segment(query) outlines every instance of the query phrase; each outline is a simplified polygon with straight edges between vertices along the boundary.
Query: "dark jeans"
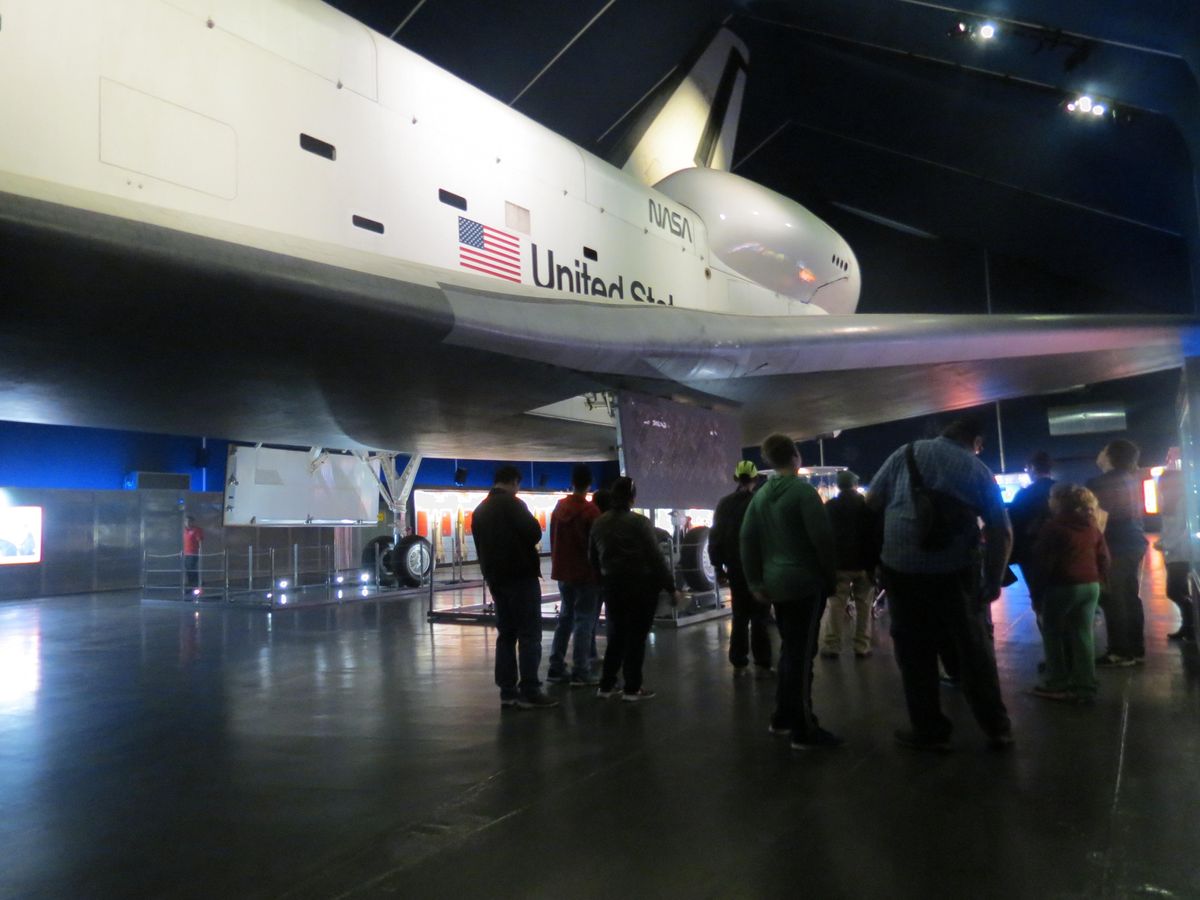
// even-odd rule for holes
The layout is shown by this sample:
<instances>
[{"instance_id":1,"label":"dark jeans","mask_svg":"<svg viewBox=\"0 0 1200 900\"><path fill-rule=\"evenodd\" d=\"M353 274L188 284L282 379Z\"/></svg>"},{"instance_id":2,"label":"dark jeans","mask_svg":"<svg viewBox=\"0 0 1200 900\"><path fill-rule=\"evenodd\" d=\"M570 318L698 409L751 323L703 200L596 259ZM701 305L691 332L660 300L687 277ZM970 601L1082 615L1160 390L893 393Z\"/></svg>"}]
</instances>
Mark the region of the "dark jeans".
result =
<instances>
[{"instance_id":1,"label":"dark jeans","mask_svg":"<svg viewBox=\"0 0 1200 900\"><path fill-rule=\"evenodd\" d=\"M533 576L502 583L487 584L495 602L497 621L497 632L495 658L495 682L500 689L502 699L514 699L520 696L532 696L538 694L540 687L538 672L542 651L541 596L539 579Z\"/></svg>"},{"instance_id":2,"label":"dark jeans","mask_svg":"<svg viewBox=\"0 0 1200 900\"><path fill-rule=\"evenodd\" d=\"M1136 554L1114 555L1111 561L1107 589L1101 592L1100 607L1104 613L1108 643L1108 653L1127 658L1139 658L1145 656L1144 635L1144 609L1139 595L1140 575L1144 552Z\"/></svg>"},{"instance_id":3,"label":"dark jeans","mask_svg":"<svg viewBox=\"0 0 1200 900\"><path fill-rule=\"evenodd\" d=\"M590 658L594 642L594 632L599 605L599 587L593 583L559 582L560 602L558 621L553 638L548 675L563 675L566 669L565 658L569 641L574 640L572 675L586 678L590 672Z\"/></svg>"},{"instance_id":4,"label":"dark jeans","mask_svg":"<svg viewBox=\"0 0 1200 900\"><path fill-rule=\"evenodd\" d=\"M740 570L731 567L727 569L731 597L732 623L728 656L730 663L736 667L744 667L749 663L751 654L756 665L768 668L772 665L772 652L768 630L769 616L769 606L756 601Z\"/></svg>"},{"instance_id":5,"label":"dark jeans","mask_svg":"<svg viewBox=\"0 0 1200 900\"><path fill-rule=\"evenodd\" d=\"M1009 733L1012 728L1001 695L993 645L988 632L988 604L980 600L979 571L974 567L951 573L902 573L885 567L884 576L889 598L892 635L911 724L920 736L935 740L946 740L952 731L952 722L941 712L937 658L940 646L953 647L964 693L978 724L990 738Z\"/></svg>"},{"instance_id":6,"label":"dark jeans","mask_svg":"<svg viewBox=\"0 0 1200 900\"><path fill-rule=\"evenodd\" d=\"M192 554L185 554L183 557L186 585L189 587L199 587L199 556Z\"/></svg>"},{"instance_id":7,"label":"dark jeans","mask_svg":"<svg viewBox=\"0 0 1200 900\"><path fill-rule=\"evenodd\" d=\"M777 728L791 728L793 740L804 741L813 736L818 726L818 721L812 707L813 660L817 650L820 620L825 604L825 597L815 594L784 603L774 604L775 617L781 640L776 703L772 724Z\"/></svg>"},{"instance_id":8,"label":"dark jeans","mask_svg":"<svg viewBox=\"0 0 1200 900\"><path fill-rule=\"evenodd\" d=\"M601 690L610 690L615 686L618 672L623 672L625 693L635 693L642 688L642 673L646 639L652 626L659 593L658 589L606 580L604 587L606 608L607 640L600 686Z\"/></svg>"}]
</instances>

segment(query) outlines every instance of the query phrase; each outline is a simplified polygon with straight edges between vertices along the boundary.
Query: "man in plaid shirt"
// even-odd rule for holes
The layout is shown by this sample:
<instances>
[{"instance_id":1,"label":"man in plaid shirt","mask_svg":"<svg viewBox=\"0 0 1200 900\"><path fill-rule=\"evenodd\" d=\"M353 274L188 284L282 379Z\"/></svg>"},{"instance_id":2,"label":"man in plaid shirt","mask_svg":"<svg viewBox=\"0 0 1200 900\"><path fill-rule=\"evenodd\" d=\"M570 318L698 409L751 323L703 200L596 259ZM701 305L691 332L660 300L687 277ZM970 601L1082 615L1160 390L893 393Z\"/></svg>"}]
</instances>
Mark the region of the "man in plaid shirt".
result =
<instances>
[{"instance_id":1,"label":"man in plaid shirt","mask_svg":"<svg viewBox=\"0 0 1200 900\"><path fill-rule=\"evenodd\" d=\"M964 691L976 718L995 750L1012 744L1011 726L1000 691L993 645L987 624L989 604L999 596L1013 537L998 485L988 468L976 457L982 446L982 429L975 419L960 419L949 425L937 439L916 441L912 446L918 475L927 488L949 495L973 512L943 548L922 549L906 448L896 450L880 469L870 487L869 504L884 514L884 539L881 557L884 580L888 592L892 635L912 728L895 732L899 744L920 749L948 750L952 724L940 709L937 656L940 641L951 643L959 660ZM974 517L983 521L982 533Z\"/></svg>"}]
</instances>

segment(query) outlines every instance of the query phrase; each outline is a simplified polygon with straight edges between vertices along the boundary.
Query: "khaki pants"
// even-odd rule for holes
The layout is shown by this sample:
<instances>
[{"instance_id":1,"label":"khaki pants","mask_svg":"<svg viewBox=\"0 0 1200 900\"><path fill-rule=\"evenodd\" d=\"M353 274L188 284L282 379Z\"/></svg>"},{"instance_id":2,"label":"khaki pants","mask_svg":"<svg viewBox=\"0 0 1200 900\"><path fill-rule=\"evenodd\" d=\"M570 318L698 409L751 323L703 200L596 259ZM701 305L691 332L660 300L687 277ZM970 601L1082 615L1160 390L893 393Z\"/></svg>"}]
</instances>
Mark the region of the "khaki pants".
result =
<instances>
[{"instance_id":1,"label":"khaki pants","mask_svg":"<svg viewBox=\"0 0 1200 900\"><path fill-rule=\"evenodd\" d=\"M853 646L856 653L869 652L871 645L872 608L874 597L874 584L866 571L858 571L838 570L835 596L829 597L821 625L821 652L826 653L839 653L843 642L843 629L847 616L848 600L853 599L855 612L855 628Z\"/></svg>"}]
</instances>

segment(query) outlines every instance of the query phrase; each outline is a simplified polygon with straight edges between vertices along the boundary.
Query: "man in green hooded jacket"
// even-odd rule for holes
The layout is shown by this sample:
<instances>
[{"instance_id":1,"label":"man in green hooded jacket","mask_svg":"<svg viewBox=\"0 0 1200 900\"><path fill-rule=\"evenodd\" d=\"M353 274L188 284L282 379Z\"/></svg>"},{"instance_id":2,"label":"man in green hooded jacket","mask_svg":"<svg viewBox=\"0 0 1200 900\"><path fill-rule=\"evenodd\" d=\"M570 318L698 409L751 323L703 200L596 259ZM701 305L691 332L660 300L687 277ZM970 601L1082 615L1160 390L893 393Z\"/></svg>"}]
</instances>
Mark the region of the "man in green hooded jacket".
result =
<instances>
[{"instance_id":1,"label":"man in green hooded jacket","mask_svg":"<svg viewBox=\"0 0 1200 900\"><path fill-rule=\"evenodd\" d=\"M775 470L775 476L756 492L747 511L740 534L742 562L746 580L759 602L773 604L781 641L777 700L769 731L776 734L791 733L793 750L840 746L842 740L820 726L812 709L812 681L817 632L826 597L833 593L836 583L836 553L832 527L818 492L797 474L801 458L793 440L784 434L772 434L762 443L762 456Z\"/></svg>"}]
</instances>

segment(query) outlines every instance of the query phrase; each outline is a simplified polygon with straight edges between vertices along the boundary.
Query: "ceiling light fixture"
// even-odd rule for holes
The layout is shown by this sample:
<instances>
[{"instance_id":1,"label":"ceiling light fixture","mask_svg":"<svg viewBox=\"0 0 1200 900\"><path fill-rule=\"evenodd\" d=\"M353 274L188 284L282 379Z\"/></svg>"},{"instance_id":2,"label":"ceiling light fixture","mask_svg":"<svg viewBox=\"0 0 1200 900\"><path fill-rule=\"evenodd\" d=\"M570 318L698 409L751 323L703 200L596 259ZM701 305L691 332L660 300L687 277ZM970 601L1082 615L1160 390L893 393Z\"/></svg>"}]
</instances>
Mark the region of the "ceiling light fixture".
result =
<instances>
[{"instance_id":1,"label":"ceiling light fixture","mask_svg":"<svg viewBox=\"0 0 1200 900\"><path fill-rule=\"evenodd\" d=\"M1085 116L1090 119L1118 118L1117 110L1110 102L1094 98L1090 95L1082 94L1067 101L1064 105L1065 110L1069 113Z\"/></svg>"},{"instance_id":2,"label":"ceiling light fixture","mask_svg":"<svg viewBox=\"0 0 1200 900\"><path fill-rule=\"evenodd\" d=\"M947 30L947 36L956 39L969 39L973 41L989 41L995 38L998 32L998 27L993 21L972 22L964 20L958 20Z\"/></svg>"}]
</instances>

